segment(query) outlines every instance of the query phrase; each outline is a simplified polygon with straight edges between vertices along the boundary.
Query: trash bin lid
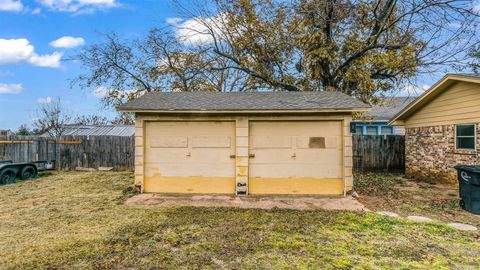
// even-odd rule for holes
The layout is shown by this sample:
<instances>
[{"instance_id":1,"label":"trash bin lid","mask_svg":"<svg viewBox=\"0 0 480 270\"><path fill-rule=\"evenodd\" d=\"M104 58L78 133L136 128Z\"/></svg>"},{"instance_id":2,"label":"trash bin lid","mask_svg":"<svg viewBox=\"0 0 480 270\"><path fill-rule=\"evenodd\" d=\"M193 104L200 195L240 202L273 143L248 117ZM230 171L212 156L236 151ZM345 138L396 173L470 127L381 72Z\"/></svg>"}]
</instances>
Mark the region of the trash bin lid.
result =
<instances>
[{"instance_id":1,"label":"trash bin lid","mask_svg":"<svg viewBox=\"0 0 480 270\"><path fill-rule=\"evenodd\" d=\"M462 170L471 172L476 173L480 173L480 165L458 165L454 167L454 168L458 170Z\"/></svg>"}]
</instances>

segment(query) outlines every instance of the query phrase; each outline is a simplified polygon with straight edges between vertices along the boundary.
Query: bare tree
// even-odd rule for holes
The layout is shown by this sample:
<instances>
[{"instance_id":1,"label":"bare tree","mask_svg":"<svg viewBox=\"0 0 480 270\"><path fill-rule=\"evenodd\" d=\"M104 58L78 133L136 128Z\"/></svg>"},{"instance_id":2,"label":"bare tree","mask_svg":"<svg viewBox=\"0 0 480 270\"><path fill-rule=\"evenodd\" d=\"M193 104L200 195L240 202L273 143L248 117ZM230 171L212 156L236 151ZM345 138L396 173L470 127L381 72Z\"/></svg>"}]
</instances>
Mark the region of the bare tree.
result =
<instances>
[{"instance_id":1,"label":"bare tree","mask_svg":"<svg viewBox=\"0 0 480 270\"><path fill-rule=\"evenodd\" d=\"M72 123L78 125L106 125L110 123L110 122L106 117L98 115L93 114L91 115L84 115L75 117L75 119L73 119Z\"/></svg>"},{"instance_id":2,"label":"bare tree","mask_svg":"<svg viewBox=\"0 0 480 270\"><path fill-rule=\"evenodd\" d=\"M36 116L33 121L33 125L39 134L47 133L50 137L60 137L65 130L65 126L70 123L72 118L66 111L62 105L60 98L58 98L49 103L40 104L39 108L37 109Z\"/></svg>"},{"instance_id":3,"label":"bare tree","mask_svg":"<svg viewBox=\"0 0 480 270\"><path fill-rule=\"evenodd\" d=\"M127 125L134 125L135 123L135 118L133 113L130 113L122 112L118 114L116 118L114 118L111 122L112 124Z\"/></svg>"}]
</instances>

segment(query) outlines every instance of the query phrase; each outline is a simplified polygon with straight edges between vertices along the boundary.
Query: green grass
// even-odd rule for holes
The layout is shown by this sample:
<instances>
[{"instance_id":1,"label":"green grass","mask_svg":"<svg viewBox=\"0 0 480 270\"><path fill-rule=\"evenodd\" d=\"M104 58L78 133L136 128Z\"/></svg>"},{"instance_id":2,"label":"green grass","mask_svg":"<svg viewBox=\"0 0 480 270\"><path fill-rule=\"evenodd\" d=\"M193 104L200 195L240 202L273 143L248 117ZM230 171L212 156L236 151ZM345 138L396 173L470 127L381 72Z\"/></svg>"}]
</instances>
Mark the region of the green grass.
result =
<instances>
[{"instance_id":1,"label":"green grass","mask_svg":"<svg viewBox=\"0 0 480 270\"><path fill-rule=\"evenodd\" d=\"M106 173L67 173L55 174L32 181L27 181L0 187L0 269L476 269L480 268L480 244L475 238L475 234L456 231L445 226L436 224L417 224L401 219L394 219L372 214L335 211L310 211L180 207L176 208L142 207L125 205L123 200L131 194L132 173Z\"/></svg>"}]
</instances>

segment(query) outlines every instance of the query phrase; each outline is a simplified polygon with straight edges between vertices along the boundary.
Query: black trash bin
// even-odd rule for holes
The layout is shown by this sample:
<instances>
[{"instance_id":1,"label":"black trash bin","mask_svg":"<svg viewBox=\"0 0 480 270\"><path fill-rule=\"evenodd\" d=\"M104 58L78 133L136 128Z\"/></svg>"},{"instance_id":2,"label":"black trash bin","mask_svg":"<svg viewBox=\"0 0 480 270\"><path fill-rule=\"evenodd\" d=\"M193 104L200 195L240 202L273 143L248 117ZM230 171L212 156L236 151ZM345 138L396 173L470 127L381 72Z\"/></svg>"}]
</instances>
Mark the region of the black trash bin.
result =
<instances>
[{"instance_id":1,"label":"black trash bin","mask_svg":"<svg viewBox=\"0 0 480 270\"><path fill-rule=\"evenodd\" d=\"M480 166L472 166L458 165L454 167L457 171L459 183L460 206L465 210L472 213L480 215Z\"/></svg>"}]
</instances>

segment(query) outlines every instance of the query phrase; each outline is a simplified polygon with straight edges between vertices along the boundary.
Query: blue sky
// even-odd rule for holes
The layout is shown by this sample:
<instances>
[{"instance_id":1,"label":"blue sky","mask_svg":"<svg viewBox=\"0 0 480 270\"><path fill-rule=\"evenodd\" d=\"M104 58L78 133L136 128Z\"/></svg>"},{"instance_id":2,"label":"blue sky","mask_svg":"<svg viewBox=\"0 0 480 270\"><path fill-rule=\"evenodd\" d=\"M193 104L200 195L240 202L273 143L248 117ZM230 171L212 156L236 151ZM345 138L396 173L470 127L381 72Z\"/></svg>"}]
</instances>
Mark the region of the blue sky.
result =
<instances>
[{"instance_id":1,"label":"blue sky","mask_svg":"<svg viewBox=\"0 0 480 270\"><path fill-rule=\"evenodd\" d=\"M139 0L135 1L119 0L37 0L0 0L0 48L5 47L0 53L0 129L17 129L21 123L30 124L39 102L48 102L50 98L60 97L69 111L73 114L82 115L96 113L109 117L113 117L113 111L102 108L98 98L91 93L70 86L70 80L79 73L80 67L78 63L63 60L84 46L100 41L103 33L114 31L128 38L141 37L151 28L165 25L166 19L174 16L175 9L169 0ZM49 43L63 37L72 37L53 43ZM62 55L59 62L57 56Z\"/></svg>"}]
</instances>

